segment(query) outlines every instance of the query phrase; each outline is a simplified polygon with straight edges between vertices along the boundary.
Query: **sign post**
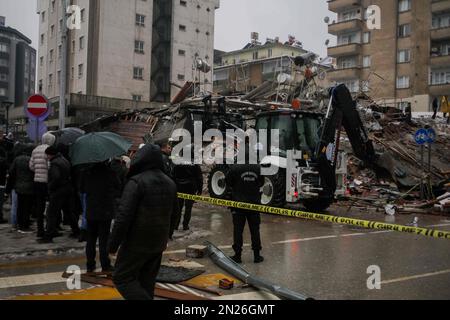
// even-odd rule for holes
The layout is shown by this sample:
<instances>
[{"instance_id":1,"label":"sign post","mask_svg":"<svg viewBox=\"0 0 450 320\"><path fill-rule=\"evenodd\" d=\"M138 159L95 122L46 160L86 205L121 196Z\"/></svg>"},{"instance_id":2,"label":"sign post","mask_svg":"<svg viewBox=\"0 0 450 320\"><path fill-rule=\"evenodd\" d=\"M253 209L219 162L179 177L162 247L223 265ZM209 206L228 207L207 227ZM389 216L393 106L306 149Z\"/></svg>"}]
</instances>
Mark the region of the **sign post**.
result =
<instances>
[{"instance_id":1,"label":"sign post","mask_svg":"<svg viewBox=\"0 0 450 320\"><path fill-rule=\"evenodd\" d=\"M42 95L38 94L32 96L27 100L27 104L25 107L25 113L29 120L28 127L28 136L38 144L41 136L48 131L44 122L48 117L50 113L49 103L46 97Z\"/></svg>"},{"instance_id":2,"label":"sign post","mask_svg":"<svg viewBox=\"0 0 450 320\"><path fill-rule=\"evenodd\" d=\"M415 139L416 143L420 146L421 160L421 164L422 170L428 172L427 184L431 189L431 149L432 145L436 140L436 133L434 129L430 128L428 129L419 129L415 134ZM426 143L428 146L428 168L425 168L425 154L424 147ZM421 199L423 200L425 197L425 191L423 180L423 176L421 179ZM432 190L428 190L431 197L432 195Z\"/></svg>"}]
</instances>

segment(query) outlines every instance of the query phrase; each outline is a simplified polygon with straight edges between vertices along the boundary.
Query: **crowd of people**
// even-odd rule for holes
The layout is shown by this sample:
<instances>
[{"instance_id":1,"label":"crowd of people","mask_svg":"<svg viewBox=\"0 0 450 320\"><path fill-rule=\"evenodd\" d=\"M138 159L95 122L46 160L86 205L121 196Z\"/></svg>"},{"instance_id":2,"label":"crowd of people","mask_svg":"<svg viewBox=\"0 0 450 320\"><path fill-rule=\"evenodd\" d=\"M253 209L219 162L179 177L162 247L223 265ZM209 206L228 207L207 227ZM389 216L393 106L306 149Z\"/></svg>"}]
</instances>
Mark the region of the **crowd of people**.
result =
<instances>
[{"instance_id":1,"label":"crowd of people","mask_svg":"<svg viewBox=\"0 0 450 320\"><path fill-rule=\"evenodd\" d=\"M156 145L142 145L131 161L125 154L100 163L72 166L67 147L58 146L57 139L51 132L42 136L42 143L38 146L27 144L15 143L12 136L4 136L0 143L0 224L9 223L3 214L3 201L8 198L12 201L9 222L16 231L22 233L36 233L37 241L43 244L52 243L56 238L61 236L64 224L72 229L69 237L85 243L86 265L88 274L97 271L96 254L98 244L102 273L112 273L115 285L125 299L153 299L156 276L161 264L162 255L174 234L181 226L184 231L189 230L194 202L177 198L177 192L201 195L203 188L203 174L200 166L195 164L174 165L171 159L171 145L166 142ZM227 180L233 187L233 199L238 201L257 202L262 181L257 167L245 166L235 166ZM261 244L259 232L260 214L243 210L233 210L235 262L240 263L243 243L242 235L246 221L250 224L256 264L265 260L260 256ZM116 256L116 263L113 267L111 255ZM34 222L37 227L33 229Z\"/></svg>"}]
</instances>

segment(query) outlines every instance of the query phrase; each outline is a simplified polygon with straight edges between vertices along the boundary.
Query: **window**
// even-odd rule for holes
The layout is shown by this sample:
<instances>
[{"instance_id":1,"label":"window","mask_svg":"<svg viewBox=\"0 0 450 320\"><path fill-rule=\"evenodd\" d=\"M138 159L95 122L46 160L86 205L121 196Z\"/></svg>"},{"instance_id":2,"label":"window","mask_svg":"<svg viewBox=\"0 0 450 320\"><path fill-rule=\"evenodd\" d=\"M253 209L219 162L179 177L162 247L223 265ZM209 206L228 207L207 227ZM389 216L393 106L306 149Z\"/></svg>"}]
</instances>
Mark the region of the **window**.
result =
<instances>
[{"instance_id":1,"label":"window","mask_svg":"<svg viewBox=\"0 0 450 320\"><path fill-rule=\"evenodd\" d=\"M4 59L0 59L0 66L8 66L9 65L8 61Z\"/></svg>"},{"instance_id":2,"label":"window","mask_svg":"<svg viewBox=\"0 0 450 320\"><path fill-rule=\"evenodd\" d=\"M81 22L84 22L85 20L85 9L83 8L82 10L81 8L80 15Z\"/></svg>"},{"instance_id":3,"label":"window","mask_svg":"<svg viewBox=\"0 0 450 320\"><path fill-rule=\"evenodd\" d=\"M9 44L4 43L0 43L0 52L5 53L9 53Z\"/></svg>"},{"instance_id":4,"label":"window","mask_svg":"<svg viewBox=\"0 0 450 320\"><path fill-rule=\"evenodd\" d=\"M183 0L180 0L180 5L186 7L187 7L187 1Z\"/></svg>"},{"instance_id":5,"label":"window","mask_svg":"<svg viewBox=\"0 0 450 320\"><path fill-rule=\"evenodd\" d=\"M354 57L343 57L338 59L338 66L340 69L344 69L356 67L356 58Z\"/></svg>"},{"instance_id":6,"label":"window","mask_svg":"<svg viewBox=\"0 0 450 320\"><path fill-rule=\"evenodd\" d=\"M63 21L61 18L59 21L59 33L61 33L63 28Z\"/></svg>"},{"instance_id":7,"label":"window","mask_svg":"<svg viewBox=\"0 0 450 320\"><path fill-rule=\"evenodd\" d=\"M178 74L178 80L180 81L184 81L185 80L185 76L182 74Z\"/></svg>"},{"instance_id":8,"label":"window","mask_svg":"<svg viewBox=\"0 0 450 320\"><path fill-rule=\"evenodd\" d=\"M441 28L450 27L450 13L445 13L441 14L434 14L432 18L432 28L434 29Z\"/></svg>"},{"instance_id":9,"label":"window","mask_svg":"<svg viewBox=\"0 0 450 320\"><path fill-rule=\"evenodd\" d=\"M366 68L370 67L371 65L371 56L364 56L363 59L363 67Z\"/></svg>"},{"instance_id":10,"label":"window","mask_svg":"<svg viewBox=\"0 0 450 320\"><path fill-rule=\"evenodd\" d=\"M78 77L80 80L83 76L84 70L84 65L82 64L81 63L78 67Z\"/></svg>"},{"instance_id":11,"label":"window","mask_svg":"<svg viewBox=\"0 0 450 320\"><path fill-rule=\"evenodd\" d=\"M44 57L42 57L44 56L40 57L40 66L41 68L44 64Z\"/></svg>"},{"instance_id":12,"label":"window","mask_svg":"<svg viewBox=\"0 0 450 320\"><path fill-rule=\"evenodd\" d=\"M80 51L84 49L84 38L85 40L84 36L83 36L79 38L79 49Z\"/></svg>"},{"instance_id":13,"label":"window","mask_svg":"<svg viewBox=\"0 0 450 320\"><path fill-rule=\"evenodd\" d=\"M62 57L62 45L59 45L58 48L58 59L61 59Z\"/></svg>"},{"instance_id":14,"label":"window","mask_svg":"<svg viewBox=\"0 0 450 320\"><path fill-rule=\"evenodd\" d=\"M410 36L411 32L411 25L409 24L403 24L405 25L400 25L398 29L398 37L402 38Z\"/></svg>"},{"instance_id":15,"label":"window","mask_svg":"<svg viewBox=\"0 0 450 320\"><path fill-rule=\"evenodd\" d=\"M51 25L50 30L51 38L55 37L54 36L54 32L55 26L53 25Z\"/></svg>"},{"instance_id":16,"label":"window","mask_svg":"<svg viewBox=\"0 0 450 320\"><path fill-rule=\"evenodd\" d=\"M350 20L357 19L359 16L360 18L360 12L357 12L360 10L350 10L352 11L347 11L342 13L338 15L338 22L348 21Z\"/></svg>"},{"instance_id":17,"label":"window","mask_svg":"<svg viewBox=\"0 0 450 320\"><path fill-rule=\"evenodd\" d=\"M409 88L410 84L410 78L407 76L401 76L397 78L397 89L402 89Z\"/></svg>"},{"instance_id":18,"label":"window","mask_svg":"<svg viewBox=\"0 0 450 320\"><path fill-rule=\"evenodd\" d=\"M53 13L55 10L55 0L52 0L51 3L51 12Z\"/></svg>"},{"instance_id":19,"label":"window","mask_svg":"<svg viewBox=\"0 0 450 320\"><path fill-rule=\"evenodd\" d=\"M136 102L138 102L142 101L142 95L132 95L132 100Z\"/></svg>"},{"instance_id":20,"label":"window","mask_svg":"<svg viewBox=\"0 0 450 320\"><path fill-rule=\"evenodd\" d=\"M41 20L43 24L45 21L46 14L44 10L41 14Z\"/></svg>"},{"instance_id":21,"label":"window","mask_svg":"<svg viewBox=\"0 0 450 320\"><path fill-rule=\"evenodd\" d=\"M179 25L179 30L185 32L186 30L186 26L184 25Z\"/></svg>"},{"instance_id":22,"label":"window","mask_svg":"<svg viewBox=\"0 0 450 320\"><path fill-rule=\"evenodd\" d=\"M61 71L58 71L57 74L57 80L58 86L61 82Z\"/></svg>"},{"instance_id":23,"label":"window","mask_svg":"<svg viewBox=\"0 0 450 320\"><path fill-rule=\"evenodd\" d=\"M273 53L273 49L268 49L268 56L269 58L272 57Z\"/></svg>"},{"instance_id":24,"label":"window","mask_svg":"<svg viewBox=\"0 0 450 320\"><path fill-rule=\"evenodd\" d=\"M0 88L0 96L8 96L8 92L7 89L3 88Z\"/></svg>"},{"instance_id":25,"label":"window","mask_svg":"<svg viewBox=\"0 0 450 320\"><path fill-rule=\"evenodd\" d=\"M135 43L135 52L137 53L144 54L144 41L142 41L136 40Z\"/></svg>"},{"instance_id":26,"label":"window","mask_svg":"<svg viewBox=\"0 0 450 320\"><path fill-rule=\"evenodd\" d=\"M53 74L49 74L48 82L48 86L50 89L53 85Z\"/></svg>"},{"instance_id":27,"label":"window","mask_svg":"<svg viewBox=\"0 0 450 320\"><path fill-rule=\"evenodd\" d=\"M254 52L253 53L253 60L257 60L259 57L259 53L260 52L256 51Z\"/></svg>"},{"instance_id":28,"label":"window","mask_svg":"<svg viewBox=\"0 0 450 320\"><path fill-rule=\"evenodd\" d=\"M186 55L186 51L184 50L178 50L179 57L180 56L185 56Z\"/></svg>"},{"instance_id":29,"label":"window","mask_svg":"<svg viewBox=\"0 0 450 320\"><path fill-rule=\"evenodd\" d=\"M41 34L40 43L42 45L44 45L45 39L45 34Z\"/></svg>"},{"instance_id":30,"label":"window","mask_svg":"<svg viewBox=\"0 0 450 320\"><path fill-rule=\"evenodd\" d=\"M370 43L370 37L371 39L370 35L371 36L370 32L364 32L363 35L363 43L365 44Z\"/></svg>"},{"instance_id":31,"label":"window","mask_svg":"<svg viewBox=\"0 0 450 320\"><path fill-rule=\"evenodd\" d=\"M351 93L355 93L359 92L359 80L345 80L347 81L343 81L342 83L347 86L347 87Z\"/></svg>"},{"instance_id":32,"label":"window","mask_svg":"<svg viewBox=\"0 0 450 320\"><path fill-rule=\"evenodd\" d=\"M74 77L75 70L73 66L71 69L71 78L73 81Z\"/></svg>"},{"instance_id":33,"label":"window","mask_svg":"<svg viewBox=\"0 0 450 320\"><path fill-rule=\"evenodd\" d=\"M347 45L353 43L360 43L360 33L350 33L348 34L343 34L338 36L337 43L339 45Z\"/></svg>"},{"instance_id":34,"label":"window","mask_svg":"<svg viewBox=\"0 0 450 320\"><path fill-rule=\"evenodd\" d=\"M49 51L49 63L52 63L53 61L54 55L54 51L53 49Z\"/></svg>"},{"instance_id":35,"label":"window","mask_svg":"<svg viewBox=\"0 0 450 320\"><path fill-rule=\"evenodd\" d=\"M145 16L140 14L136 14L136 25L138 26L145 27Z\"/></svg>"},{"instance_id":36,"label":"window","mask_svg":"<svg viewBox=\"0 0 450 320\"><path fill-rule=\"evenodd\" d=\"M1 75L0 73L0 81L8 81L8 74L6 74L2 73Z\"/></svg>"},{"instance_id":37,"label":"window","mask_svg":"<svg viewBox=\"0 0 450 320\"><path fill-rule=\"evenodd\" d=\"M410 62L411 60L411 58L410 49L403 49L398 51L398 55L397 59L398 63L403 63Z\"/></svg>"},{"instance_id":38,"label":"window","mask_svg":"<svg viewBox=\"0 0 450 320\"><path fill-rule=\"evenodd\" d=\"M144 69L139 67L134 67L133 72L133 78L139 80L143 80L143 73Z\"/></svg>"},{"instance_id":39,"label":"window","mask_svg":"<svg viewBox=\"0 0 450 320\"><path fill-rule=\"evenodd\" d=\"M450 82L450 69L446 69L442 70L438 70L432 71L431 76L431 84L434 85L438 85L449 84Z\"/></svg>"},{"instance_id":40,"label":"window","mask_svg":"<svg viewBox=\"0 0 450 320\"><path fill-rule=\"evenodd\" d=\"M403 12L411 10L411 0L399 0L399 12Z\"/></svg>"},{"instance_id":41,"label":"window","mask_svg":"<svg viewBox=\"0 0 450 320\"><path fill-rule=\"evenodd\" d=\"M76 44L74 39L72 42L72 50L71 48L72 53L75 53Z\"/></svg>"}]
</instances>

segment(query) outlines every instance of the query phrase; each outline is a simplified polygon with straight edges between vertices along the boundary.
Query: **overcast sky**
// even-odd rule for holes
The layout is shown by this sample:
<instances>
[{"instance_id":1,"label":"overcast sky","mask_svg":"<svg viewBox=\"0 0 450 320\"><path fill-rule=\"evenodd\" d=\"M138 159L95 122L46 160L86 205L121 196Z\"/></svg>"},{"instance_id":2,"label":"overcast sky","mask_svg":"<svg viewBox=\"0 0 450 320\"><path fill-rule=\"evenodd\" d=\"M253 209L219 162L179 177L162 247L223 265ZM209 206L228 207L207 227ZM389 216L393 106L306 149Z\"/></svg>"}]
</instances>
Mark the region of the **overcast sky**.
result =
<instances>
[{"instance_id":1,"label":"overcast sky","mask_svg":"<svg viewBox=\"0 0 450 320\"><path fill-rule=\"evenodd\" d=\"M326 0L221 0L221 7L216 13L216 28L215 47L220 50L229 51L240 49L250 41L250 32L259 32L261 41L279 36L281 41L286 41L290 33L303 43L305 49L313 51L324 57L326 53L325 40L331 37L327 34L327 26L322 19L329 14ZM6 16L7 25L17 29L33 40L33 47L37 48L38 34L38 17L36 13L36 0L0 0L0 15Z\"/></svg>"}]
</instances>

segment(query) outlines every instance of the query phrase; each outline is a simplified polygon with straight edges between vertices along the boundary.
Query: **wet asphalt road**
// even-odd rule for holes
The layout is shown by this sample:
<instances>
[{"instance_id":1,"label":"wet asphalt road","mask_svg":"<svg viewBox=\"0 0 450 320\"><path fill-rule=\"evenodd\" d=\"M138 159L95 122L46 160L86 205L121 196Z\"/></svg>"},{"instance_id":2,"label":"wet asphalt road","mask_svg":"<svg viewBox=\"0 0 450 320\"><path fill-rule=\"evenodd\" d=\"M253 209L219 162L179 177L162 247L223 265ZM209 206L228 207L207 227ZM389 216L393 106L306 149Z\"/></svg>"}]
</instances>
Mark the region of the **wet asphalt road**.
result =
<instances>
[{"instance_id":1,"label":"wet asphalt road","mask_svg":"<svg viewBox=\"0 0 450 320\"><path fill-rule=\"evenodd\" d=\"M291 218L263 215L261 229L265 262L259 265L252 264L252 252L248 246L244 249L243 267L253 274L317 299L450 299L450 241L394 232L363 229L347 226ZM22 283L13 284L7 288L1 286L10 277L47 274L62 272L70 265L75 264L84 266L82 250L69 254L63 254L56 257L32 257L25 262L13 261L0 261L0 299L23 293L44 293L67 290L64 282L45 284L45 276L41 284L27 286ZM184 250L189 244L202 244L206 239L223 248L227 254L231 254L232 236L231 214L225 209L216 208L197 204L193 216L191 231L177 233L175 242L171 242L164 259L185 259ZM329 211L333 214L406 225L412 222L415 217L419 217L419 227L432 227L450 232L450 217L411 215L391 217L375 212L360 212L355 209L347 213L345 209L335 208ZM367 286L369 275L366 270L371 266L378 266L381 272L381 289L369 290ZM224 273L207 258L196 261L205 266L207 273ZM250 237L247 227L244 240L249 245Z\"/></svg>"}]
</instances>

